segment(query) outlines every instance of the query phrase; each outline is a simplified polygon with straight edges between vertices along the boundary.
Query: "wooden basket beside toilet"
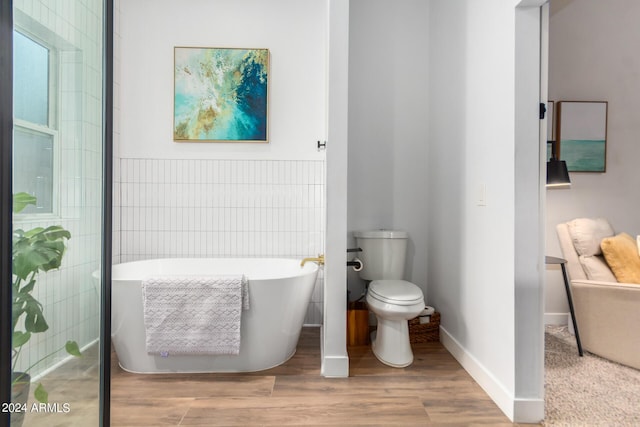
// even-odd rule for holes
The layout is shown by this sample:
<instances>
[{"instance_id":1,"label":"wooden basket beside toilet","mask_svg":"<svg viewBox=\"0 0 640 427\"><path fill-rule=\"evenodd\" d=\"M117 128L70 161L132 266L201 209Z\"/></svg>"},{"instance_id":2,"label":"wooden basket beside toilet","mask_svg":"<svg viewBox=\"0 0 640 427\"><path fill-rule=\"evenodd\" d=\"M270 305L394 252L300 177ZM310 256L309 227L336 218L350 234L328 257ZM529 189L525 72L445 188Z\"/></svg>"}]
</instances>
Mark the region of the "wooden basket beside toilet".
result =
<instances>
[{"instance_id":1,"label":"wooden basket beside toilet","mask_svg":"<svg viewBox=\"0 0 640 427\"><path fill-rule=\"evenodd\" d=\"M357 346L368 345L370 340L369 316L369 312L365 302L357 301L348 302L347 319L347 346Z\"/></svg>"},{"instance_id":2,"label":"wooden basket beside toilet","mask_svg":"<svg viewBox=\"0 0 640 427\"><path fill-rule=\"evenodd\" d=\"M413 344L417 343L438 342L439 340L440 312L435 312L431 315L429 323L420 323L419 317L412 319L408 321L410 341Z\"/></svg>"}]
</instances>

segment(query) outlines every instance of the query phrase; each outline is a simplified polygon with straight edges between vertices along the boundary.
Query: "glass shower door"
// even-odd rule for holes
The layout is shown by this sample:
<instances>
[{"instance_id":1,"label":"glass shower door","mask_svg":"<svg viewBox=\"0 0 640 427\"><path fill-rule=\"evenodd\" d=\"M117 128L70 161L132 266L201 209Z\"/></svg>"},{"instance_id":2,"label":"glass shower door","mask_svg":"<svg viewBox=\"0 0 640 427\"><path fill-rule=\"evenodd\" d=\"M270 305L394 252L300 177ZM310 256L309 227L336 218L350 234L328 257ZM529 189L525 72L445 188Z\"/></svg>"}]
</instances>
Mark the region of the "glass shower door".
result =
<instances>
[{"instance_id":1,"label":"glass shower door","mask_svg":"<svg viewBox=\"0 0 640 427\"><path fill-rule=\"evenodd\" d=\"M11 375L11 426L94 426L101 425L101 402L104 398L101 386L103 346L103 293L101 275L105 244L103 180L105 94L103 84L105 80L105 0L62 1L38 0L13 0L13 104L12 193L13 199Z\"/></svg>"}]
</instances>

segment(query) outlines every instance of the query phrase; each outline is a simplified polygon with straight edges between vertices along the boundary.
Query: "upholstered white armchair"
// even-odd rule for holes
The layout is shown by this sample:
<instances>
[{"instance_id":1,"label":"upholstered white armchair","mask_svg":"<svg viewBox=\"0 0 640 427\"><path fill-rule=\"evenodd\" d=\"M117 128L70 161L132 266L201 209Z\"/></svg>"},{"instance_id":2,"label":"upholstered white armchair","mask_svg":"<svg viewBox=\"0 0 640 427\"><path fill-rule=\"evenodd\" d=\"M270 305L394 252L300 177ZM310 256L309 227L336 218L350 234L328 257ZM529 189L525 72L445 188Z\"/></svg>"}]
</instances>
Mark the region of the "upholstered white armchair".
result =
<instances>
[{"instance_id":1,"label":"upholstered white armchair","mask_svg":"<svg viewBox=\"0 0 640 427\"><path fill-rule=\"evenodd\" d=\"M616 234L606 219L579 218L556 226L563 257L567 260L567 268L570 281L576 318L583 349L610 360L635 368L640 370L640 283L640 256L634 239L624 233ZM618 282L620 278L637 283Z\"/></svg>"}]
</instances>

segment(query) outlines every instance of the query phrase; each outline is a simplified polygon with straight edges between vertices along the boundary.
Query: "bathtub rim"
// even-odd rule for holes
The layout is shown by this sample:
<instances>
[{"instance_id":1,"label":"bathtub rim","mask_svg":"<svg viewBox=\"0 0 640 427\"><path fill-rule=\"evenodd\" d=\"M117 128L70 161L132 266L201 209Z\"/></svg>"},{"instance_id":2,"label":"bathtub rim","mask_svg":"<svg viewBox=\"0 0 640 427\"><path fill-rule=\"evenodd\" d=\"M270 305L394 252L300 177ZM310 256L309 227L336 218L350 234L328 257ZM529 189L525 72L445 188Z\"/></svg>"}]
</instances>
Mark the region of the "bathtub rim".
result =
<instances>
[{"instance_id":1,"label":"bathtub rim","mask_svg":"<svg viewBox=\"0 0 640 427\"><path fill-rule=\"evenodd\" d=\"M218 273L195 273L191 274L179 273L158 273L156 269L144 269L144 267L151 267L165 262L178 264L181 262L200 262L209 260L219 262L228 261L229 263L238 262L261 262L263 263L274 262L286 263L288 267L286 274L281 274L279 269L274 269L274 274L266 277L261 276L262 270L260 274L246 274L248 279L263 280L284 279L298 277L319 272L319 266L314 262L308 262L303 266L299 266L303 258L283 257L190 257L168 258L152 258L141 260L123 262L112 265L111 270L112 272L111 277L112 281L126 281L141 280L152 275L180 275L184 276L189 275L203 275L234 274L226 272ZM132 270L131 272L126 272L125 267L135 268L136 267L141 269L141 271ZM95 279L100 277L100 270L97 270L92 273Z\"/></svg>"}]
</instances>

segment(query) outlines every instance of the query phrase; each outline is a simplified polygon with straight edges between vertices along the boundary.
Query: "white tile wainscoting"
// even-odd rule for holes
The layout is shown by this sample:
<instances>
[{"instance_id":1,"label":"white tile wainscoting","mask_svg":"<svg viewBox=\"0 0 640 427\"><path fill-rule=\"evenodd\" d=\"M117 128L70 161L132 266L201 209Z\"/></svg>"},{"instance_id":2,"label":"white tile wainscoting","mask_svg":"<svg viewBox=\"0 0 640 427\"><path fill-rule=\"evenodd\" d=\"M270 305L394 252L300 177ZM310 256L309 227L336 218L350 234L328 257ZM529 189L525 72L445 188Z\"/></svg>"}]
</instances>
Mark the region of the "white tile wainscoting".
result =
<instances>
[{"instance_id":1,"label":"white tile wainscoting","mask_svg":"<svg viewBox=\"0 0 640 427\"><path fill-rule=\"evenodd\" d=\"M308 160L291 160L143 159L121 158L119 168L119 175L114 202L114 238L119 244L120 262L144 259L175 257L287 257L302 258L323 253L325 221L324 176L324 161ZM307 315L305 324L322 324L323 280L320 273Z\"/></svg>"}]
</instances>

